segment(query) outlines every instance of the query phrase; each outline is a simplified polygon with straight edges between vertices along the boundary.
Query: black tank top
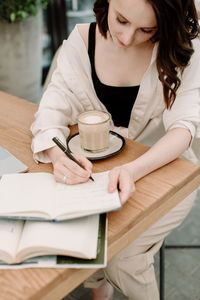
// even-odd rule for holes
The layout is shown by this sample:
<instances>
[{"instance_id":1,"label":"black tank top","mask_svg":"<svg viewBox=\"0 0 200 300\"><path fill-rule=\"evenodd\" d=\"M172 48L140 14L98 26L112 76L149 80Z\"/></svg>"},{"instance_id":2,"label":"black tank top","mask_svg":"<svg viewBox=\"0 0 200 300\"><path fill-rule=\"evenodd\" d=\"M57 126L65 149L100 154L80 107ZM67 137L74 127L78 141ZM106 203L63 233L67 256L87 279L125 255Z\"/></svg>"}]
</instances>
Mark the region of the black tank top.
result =
<instances>
[{"instance_id":1,"label":"black tank top","mask_svg":"<svg viewBox=\"0 0 200 300\"><path fill-rule=\"evenodd\" d=\"M96 23L91 23L89 28L88 47L88 52L90 60L92 73L92 78L95 90L97 95L100 100L105 106L111 115L115 126L119 126L128 127L131 111L137 96L139 88L139 86L130 86L124 87L110 86L102 83L99 79L96 73L94 61L95 53L95 41Z\"/></svg>"}]
</instances>

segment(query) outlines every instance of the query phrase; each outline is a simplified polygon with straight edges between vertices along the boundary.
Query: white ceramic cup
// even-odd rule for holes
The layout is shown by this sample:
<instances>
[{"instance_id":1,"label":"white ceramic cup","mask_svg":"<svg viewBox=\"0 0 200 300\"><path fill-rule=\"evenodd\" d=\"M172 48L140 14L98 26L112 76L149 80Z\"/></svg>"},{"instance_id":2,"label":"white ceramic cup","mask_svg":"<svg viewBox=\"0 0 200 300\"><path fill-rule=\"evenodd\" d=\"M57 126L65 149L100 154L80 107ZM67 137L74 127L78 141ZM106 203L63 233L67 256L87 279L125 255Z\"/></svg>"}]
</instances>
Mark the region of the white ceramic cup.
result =
<instances>
[{"instance_id":1,"label":"white ceramic cup","mask_svg":"<svg viewBox=\"0 0 200 300\"><path fill-rule=\"evenodd\" d=\"M94 111L89 111L81 113L78 117L78 126L80 138L81 147L85 150L93 152L99 152L104 150L109 147L109 139L110 121L110 117L109 113L103 111L93 110Z\"/></svg>"}]
</instances>

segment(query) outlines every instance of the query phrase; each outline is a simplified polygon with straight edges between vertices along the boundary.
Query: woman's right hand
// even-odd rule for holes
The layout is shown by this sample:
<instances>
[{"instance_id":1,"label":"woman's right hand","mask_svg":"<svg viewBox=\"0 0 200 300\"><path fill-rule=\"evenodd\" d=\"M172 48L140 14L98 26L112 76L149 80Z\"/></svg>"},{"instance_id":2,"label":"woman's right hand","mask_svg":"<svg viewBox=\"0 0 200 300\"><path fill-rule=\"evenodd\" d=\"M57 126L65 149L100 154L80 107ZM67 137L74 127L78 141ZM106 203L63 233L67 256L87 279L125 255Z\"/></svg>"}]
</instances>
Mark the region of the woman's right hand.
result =
<instances>
[{"instance_id":1,"label":"woman's right hand","mask_svg":"<svg viewBox=\"0 0 200 300\"><path fill-rule=\"evenodd\" d=\"M51 148L46 150L46 152L51 160L53 165L53 170L56 182L65 183L69 185L72 185L85 182L88 181L90 176L92 172L92 163L85 157L81 155L73 154L73 155L80 163L83 167L82 169L78 164L77 164L66 156L57 146Z\"/></svg>"}]
</instances>

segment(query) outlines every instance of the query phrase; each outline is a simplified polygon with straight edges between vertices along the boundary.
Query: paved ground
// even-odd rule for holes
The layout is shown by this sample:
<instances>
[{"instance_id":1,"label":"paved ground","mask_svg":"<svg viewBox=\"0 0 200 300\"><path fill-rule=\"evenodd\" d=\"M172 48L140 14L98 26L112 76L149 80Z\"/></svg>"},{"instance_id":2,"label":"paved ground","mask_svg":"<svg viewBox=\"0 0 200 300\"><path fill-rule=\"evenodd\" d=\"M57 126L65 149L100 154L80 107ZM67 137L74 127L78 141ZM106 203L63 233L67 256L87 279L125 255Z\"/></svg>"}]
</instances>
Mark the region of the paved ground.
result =
<instances>
[{"instance_id":1,"label":"paved ground","mask_svg":"<svg viewBox=\"0 0 200 300\"><path fill-rule=\"evenodd\" d=\"M200 300L200 248L198 249L165 249L165 266L166 270L165 275L165 300ZM188 216L182 224L167 237L167 244L200 244L200 189L199 191L194 206ZM92 300L90 289L85 289L84 289L82 285L62 300ZM159 283L159 255L157 254L155 258L155 266L157 279ZM114 300L124 300L127 298L115 290Z\"/></svg>"}]
</instances>

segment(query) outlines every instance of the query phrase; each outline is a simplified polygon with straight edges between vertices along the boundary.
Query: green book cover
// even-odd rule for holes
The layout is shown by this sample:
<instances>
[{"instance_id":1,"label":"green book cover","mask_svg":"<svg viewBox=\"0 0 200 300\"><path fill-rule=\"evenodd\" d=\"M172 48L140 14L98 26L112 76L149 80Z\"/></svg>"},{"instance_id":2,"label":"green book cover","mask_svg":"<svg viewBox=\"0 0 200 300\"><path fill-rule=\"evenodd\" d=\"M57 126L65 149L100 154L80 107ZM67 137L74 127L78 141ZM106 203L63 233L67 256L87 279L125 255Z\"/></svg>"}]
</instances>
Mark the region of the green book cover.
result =
<instances>
[{"instance_id":1,"label":"green book cover","mask_svg":"<svg viewBox=\"0 0 200 300\"><path fill-rule=\"evenodd\" d=\"M106 214L101 214L100 216L99 227L98 240L97 253L97 257L94 259L83 259L66 256L57 256L57 263L56 261L57 266L62 265L62 266L70 264L70 265L73 269L75 266L80 268L83 267L85 268L90 267L101 268L106 266L107 260L107 219Z\"/></svg>"},{"instance_id":2,"label":"green book cover","mask_svg":"<svg viewBox=\"0 0 200 300\"><path fill-rule=\"evenodd\" d=\"M9 265L2 261L0 261L0 269L11 269L34 268L102 268L106 267L107 261L107 217L106 213L100 215L99 222L98 242L97 251L97 255L95 259L82 259L73 257L65 256L48 255L40 256L28 259L22 262L23 263Z\"/></svg>"}]
</instances>

